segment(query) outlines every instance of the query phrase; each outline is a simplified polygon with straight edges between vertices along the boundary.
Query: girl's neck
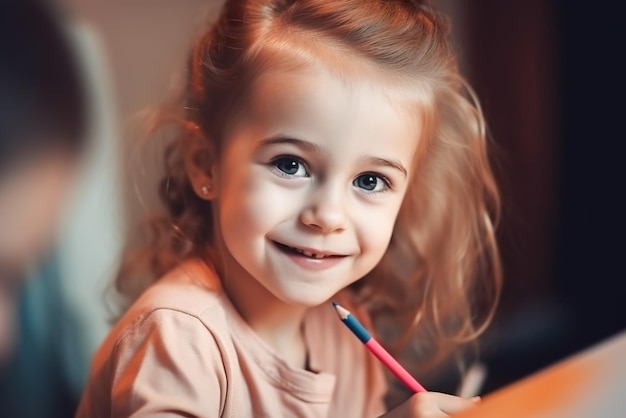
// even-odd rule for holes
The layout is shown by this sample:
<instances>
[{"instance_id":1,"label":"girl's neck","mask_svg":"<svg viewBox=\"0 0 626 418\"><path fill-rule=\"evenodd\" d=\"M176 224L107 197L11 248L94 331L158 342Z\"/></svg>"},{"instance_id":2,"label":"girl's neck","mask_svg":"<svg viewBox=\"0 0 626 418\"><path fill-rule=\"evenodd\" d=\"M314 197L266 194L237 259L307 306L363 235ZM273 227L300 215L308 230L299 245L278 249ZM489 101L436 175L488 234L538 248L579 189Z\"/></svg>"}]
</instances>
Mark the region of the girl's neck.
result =
<instances>
[{"instance_id":1,"label":"girl's neck","mask_svg":"<svg viewBox=\"0 0 626 418\"><path fill-rule=\"evenodd\" d=\"M304 317L306 312L305 308L288 305L259 291L252 291L241 293L229 291L229 286L225 285L224 289L235 308L251 329L276 352L278 356L294 368L306 368L307 349L304 336Z\"/></svg>"},{"instance_id":2,"label":"girl's neck","mask_svg":"<svg viewBox=\"0 0 626 418\"><path fill-rule=\"evenodd\" d=\"M219 273L224 291L235 308L243 319L253 331L275 351L279 357L295 368L305 368L307 350L304 337L304 318L307 311L306 307L288 304L277 298L257 281L248 277L249 273L235 263L221 263Z\"/></svg>"},{"instance_id":3,"label":"girl's neck","mask_svg":"<svg viewBox=\"0 0 626 418\"><path fill-rule=\"evenodd\" d=\"M304 318L307 309L300 307L295 307L278 300L272 295L263 294L261 291L239 292L232 292L231 286L226 285L225 290L231 301L244 320L254 331L265 339L270 340L287 340L297 338L301 338Z\"/></svg>"}]
</instances>

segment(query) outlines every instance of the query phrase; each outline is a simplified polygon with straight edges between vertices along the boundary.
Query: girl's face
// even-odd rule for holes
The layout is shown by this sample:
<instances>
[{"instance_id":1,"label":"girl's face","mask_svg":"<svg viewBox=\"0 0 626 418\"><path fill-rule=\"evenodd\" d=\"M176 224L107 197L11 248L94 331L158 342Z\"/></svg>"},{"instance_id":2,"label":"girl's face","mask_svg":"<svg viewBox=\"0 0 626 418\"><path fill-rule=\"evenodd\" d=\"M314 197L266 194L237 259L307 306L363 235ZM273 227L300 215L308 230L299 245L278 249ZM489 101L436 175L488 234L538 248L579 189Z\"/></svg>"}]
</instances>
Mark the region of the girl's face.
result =
<instances>
[{"instance_id":1,"label":"girl's face","mask_svg":"<svg viewBox=\"0 0 626 418\"><path fill-rule=\"evenodd\" d=\"M266 72L258 78L252 89L246 114L227 136L219 165L214 170L213 185L216 189L216 221L225 251L224 281L230 292L257 292L256 297L305 306L314 306L328 300L338 291L359 279L375 267L387 249L396 219L408 185L421 127L415 106L386 94L384 89L365 79L343 80L317 67L308 69Z\"/></svg>"}]
</instances>

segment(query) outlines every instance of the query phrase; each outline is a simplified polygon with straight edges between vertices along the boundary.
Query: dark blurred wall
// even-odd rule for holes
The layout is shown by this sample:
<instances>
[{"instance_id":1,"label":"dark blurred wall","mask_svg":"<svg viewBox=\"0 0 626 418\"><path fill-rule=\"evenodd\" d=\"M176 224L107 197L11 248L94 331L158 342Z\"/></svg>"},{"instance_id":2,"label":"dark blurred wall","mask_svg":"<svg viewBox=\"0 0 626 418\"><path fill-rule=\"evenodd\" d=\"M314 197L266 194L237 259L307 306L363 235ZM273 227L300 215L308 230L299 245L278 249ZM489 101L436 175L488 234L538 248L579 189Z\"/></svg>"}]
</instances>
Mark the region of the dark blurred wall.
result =
<instances>
[{"instance_id":1,"label":"dark blurred wall","mask_svg":"<svg viewBox=\"0 0 626 418\"><path fill-rule=\"evenodd\" d=\"M469 78L481 99L491 136L499 148L494 154L498 177L503 194L503 220L499 231L506 278L506 284L502 308L507 313L518 308L529 298L548 295L554 266L554 240L559 202L557 191L560 172L559 163L559 110L558 61L556 54L555 11L550 3L543 0L533 0L522 2L506 2L495 0L475 0L470 7L466 7L467 59Z\"/></svg>"},{"instance_id":2,"label":"dark blurred wall","mask_svg":"<svg viewBox=\"0 0 626 418\"><path fill-rule=\"evenodd\" d=\"M626 132L626 3L622 1L558 1L559 43L561 48L562 124L562 177L560 222L555 288L572 309L577 330L575 348L584 347L626 328L626 274L624 270L625 255L626 177L624 171Z\"/></svg>"},{"instance_id":3,"label":"dark blurred wall","mask_svg":"<svg viewBox=\"0 0 626 418\"><path fill-rule=\"evenodd\" d=\"M464 6L465 46L465 63L470 80L482 101L492 137L499 147L494 157L503 194L504 210L500 233L505 274L504 295L494 324L483 340L483 351L490 370L485 391L490 391L520 378L626 328L626 292L621 290L626 277L622 269L624 229L624 184L622 144L626 139L624 126L626 103L624 53L626 5L622 2L593 2L532 0L524 2L504 2L497 0L476 0Z\"/></svg>"}]
</instances>

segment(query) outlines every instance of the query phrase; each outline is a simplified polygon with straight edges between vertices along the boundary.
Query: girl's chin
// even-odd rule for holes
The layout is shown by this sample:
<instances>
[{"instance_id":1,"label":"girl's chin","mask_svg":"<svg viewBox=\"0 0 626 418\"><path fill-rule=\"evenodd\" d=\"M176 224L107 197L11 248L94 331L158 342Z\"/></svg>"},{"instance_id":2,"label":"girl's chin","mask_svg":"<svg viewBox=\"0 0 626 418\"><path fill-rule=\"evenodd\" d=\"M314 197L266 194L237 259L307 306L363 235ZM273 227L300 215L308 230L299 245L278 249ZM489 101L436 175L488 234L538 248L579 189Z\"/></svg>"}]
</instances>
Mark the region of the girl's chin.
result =
<instances>
[{"instance_id":1,"label":"girl's chin","mask_svg":"<svg viewBox=\"0 0 626 418\"><path fill-rule=\"evenodd\" d=\"M325 293L307 294L302 295L302 294L295 295L283 294L279 297L283 302L289 305L306 309L315 307L323 304L329 302L332 298L338 291Z\"/></svg>"}]
</instances>

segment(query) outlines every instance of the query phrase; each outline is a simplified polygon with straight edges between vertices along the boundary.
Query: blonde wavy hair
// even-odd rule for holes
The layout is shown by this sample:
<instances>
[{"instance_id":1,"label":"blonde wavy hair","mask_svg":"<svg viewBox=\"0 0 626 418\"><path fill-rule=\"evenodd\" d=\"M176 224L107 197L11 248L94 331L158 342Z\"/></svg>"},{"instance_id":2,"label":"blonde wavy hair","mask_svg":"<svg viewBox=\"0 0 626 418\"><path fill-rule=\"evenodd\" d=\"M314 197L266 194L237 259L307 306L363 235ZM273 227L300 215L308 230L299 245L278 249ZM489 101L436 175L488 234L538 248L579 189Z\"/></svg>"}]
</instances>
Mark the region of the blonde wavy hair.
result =
<instances>
[{"instance_id":1,"label":"blonde wavy hair","mask_svg":"<svg viewBox=\"0 0 626 418\"><path fill-rule=\"evenodd\" d=\"M398 217L388 250L377 267L352 287L358 301L369 310L376 324L392 323L404 333L392 334L396 342L404 342L417 335L421 352L432 358L440 358L454 347L476 339L492 319L501 289L501 269L494 229L499 216L499 192L490 166L485 121L476 97L459 72L457 61L449 40L449 26L446 19L421 2L396 0L243 0L227 1L219 18L198 38L189 55L184 91L173 106L163 107L154 123L154 128L174 124L177 128L165 152L165 175L158 190L167 212L158 219L152 219L146 229L148 239L146 247L127 255L115 284L119 292L131 302L149 285L186 258L201 257L210 262L213 237L210 203L196 195L185 170L182 152L190 141L205 140L206 151L196 156L196 164L207 164L219 155L225 130L245 104L247 90L255 76L276 63L265 52L272 48L296 50L306 59L335 57L328 61L331 66L348 56L374 70L377 75L415 90L424 116L426 128L418 152L419 159Z\"/></svg>"}]
</instances>

